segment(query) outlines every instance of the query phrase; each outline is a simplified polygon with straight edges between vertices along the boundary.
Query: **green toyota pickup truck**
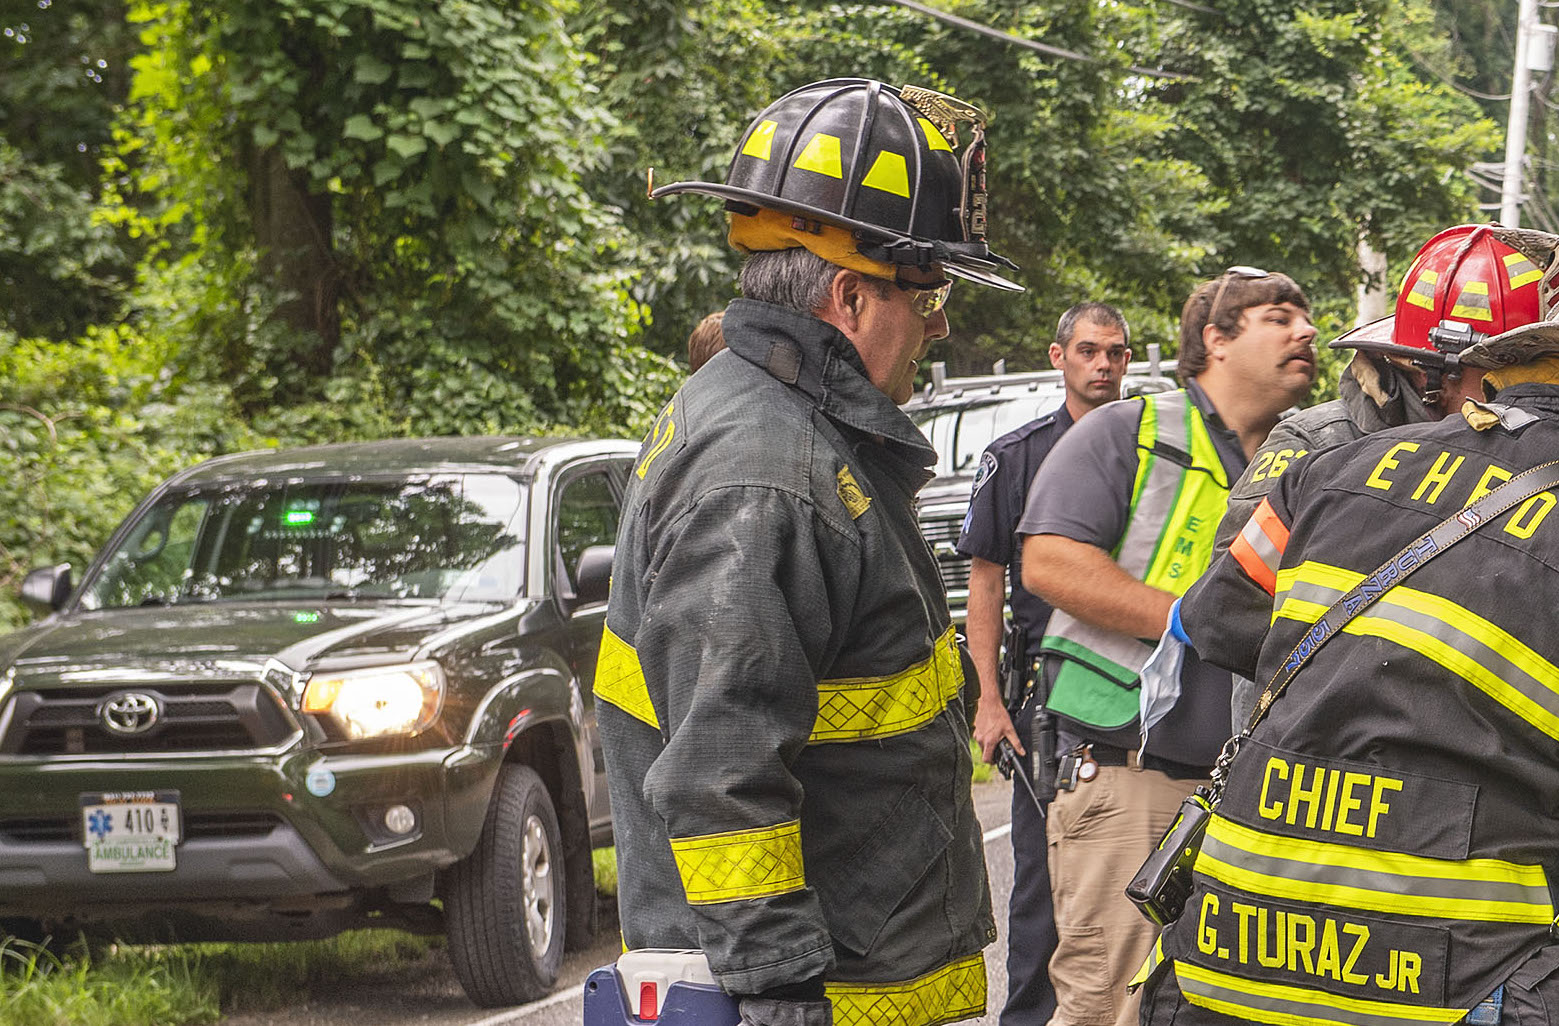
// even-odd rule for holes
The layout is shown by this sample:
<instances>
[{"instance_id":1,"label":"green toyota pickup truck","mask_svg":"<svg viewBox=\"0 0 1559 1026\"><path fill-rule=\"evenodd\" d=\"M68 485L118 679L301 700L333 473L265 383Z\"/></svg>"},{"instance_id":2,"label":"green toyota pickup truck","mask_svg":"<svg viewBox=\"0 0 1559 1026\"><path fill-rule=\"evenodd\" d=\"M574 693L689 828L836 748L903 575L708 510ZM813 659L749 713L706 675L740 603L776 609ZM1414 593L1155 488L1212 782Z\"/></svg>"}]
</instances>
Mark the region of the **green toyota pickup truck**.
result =
<instances>
[{"instance_id":1,"label":"green toyota pickup truck","mask_svg":"<svg viewBox=\"0 0 1559 1026\"><path fill-rule=\"evenodd\" d=\"M75 584L68 565L32 571L22 596L47 615L0 641L0 928L17 935L84 931L138 940L265 940L315 938L366 925L446 933L452 964L471 999L484 1007L520 1003L544 995L554 983L564 947L585 944L596 925L591 846L610 843L610 819L591 691L619 510L637 442L447 438L320 446L215 458L168 479L134 510Z\"/></svg>"}]
</instances>

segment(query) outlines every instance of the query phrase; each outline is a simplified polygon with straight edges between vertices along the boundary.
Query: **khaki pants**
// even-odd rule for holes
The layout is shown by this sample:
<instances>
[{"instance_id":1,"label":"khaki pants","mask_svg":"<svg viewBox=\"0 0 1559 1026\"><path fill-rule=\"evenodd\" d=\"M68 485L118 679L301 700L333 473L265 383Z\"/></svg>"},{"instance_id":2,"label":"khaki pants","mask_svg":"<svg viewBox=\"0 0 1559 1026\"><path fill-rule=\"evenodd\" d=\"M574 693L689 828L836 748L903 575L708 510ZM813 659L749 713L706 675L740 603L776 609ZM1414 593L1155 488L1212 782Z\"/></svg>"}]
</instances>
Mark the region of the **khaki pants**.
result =
<instances>
[{"instance_id":1,"label":"khaki pants","mask_svg":"<svg viewBox=\"0 0 1559 1026\"><path fill-rule=\"evenodd\" d=\"M1050 974L1059 1006L1050 1026L1137 1026L1139 999L1125 988L1156 942L1158 930L1144 918L1123 891L1175 817L1182 801L1200 781L1173 779L1160 772L1129 766L1101 766L1094 780L1079 783L1075 791L1061 791L1050 806L1047 829L1053 897L1059 944L1050 964Z\"/></svg>"}]
</instances>

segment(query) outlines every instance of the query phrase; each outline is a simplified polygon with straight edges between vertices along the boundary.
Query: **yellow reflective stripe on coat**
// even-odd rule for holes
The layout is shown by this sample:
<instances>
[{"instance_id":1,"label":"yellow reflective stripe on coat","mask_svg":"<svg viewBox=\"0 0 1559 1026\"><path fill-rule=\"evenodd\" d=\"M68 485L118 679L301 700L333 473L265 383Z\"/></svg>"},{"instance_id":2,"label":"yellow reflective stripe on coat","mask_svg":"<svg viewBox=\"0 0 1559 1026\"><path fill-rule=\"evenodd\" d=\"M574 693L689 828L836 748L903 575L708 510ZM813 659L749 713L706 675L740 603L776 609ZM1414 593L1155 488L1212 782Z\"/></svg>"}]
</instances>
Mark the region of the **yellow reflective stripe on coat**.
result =
<instances>
[{"instance_id":1,"label":"yellow reflective stripe on coat","mask_svg":"<svg viewBox=\"0 0 1559 1026\"><path fill-rule=\"evenodd\" d=\"M1315 989L1250 980L1183 962L1176 962L1174 967L1180 991L1191 1004L1240 1019L1284 1026L1308 1026L1315 1023L1335 1024L1339 1026L1403 1026L1410 1023L1455 1023L1469 1010L1405 1004L1342 996Z\"/></svg>"},{"instance_id":2,"label":"yellow reflective stripe on coat","mask_svg":"<svg viewBox=\"0 0 1559 1026\"><path fill-rule=\"evenodd\" d=\"M1164 960L1165 956L1163 948L1163 936L1160 934L1145 961L1128 983L1128 990L1133 990L1149 980Z\"/></svg>"},{"instance_id":3,"label":"yellow reflective stripe on coat","mask_svg":"<svg viewBox=\"0 0 1559 1026\"><path fill-rule=\"evenodd\" d=\"M954 627L950 626L936 642L931 656L899 673L881 677L822 680L818 686L818 716L808 744L856 741L887 737L914 731L932 721L959 693L964 683Z\"/></svg>"},{"instance_id":4,"label":"yellow reflective stripe on coat","mask_svg":"<svg viewBox=\"0 0 1559 1026\"><path fill-rule=\"evenodd\" d=\"M1194 870L1234 888L1268 897L1390 914L1503 923L1550 924L1555 917L1543 868L1495 859L1442 860L1313 840L1298 839L1251 829L1216 815L1209 824Z\"/></svg>"},{"instance_id":5,"label":"yellow reflective stripe on coat","mask_svg":"<svg viewBox=\"0 0 1559 1026\"><path fill-rule=\"evenodd\" d=\"M761 829L720 833L671 839L670 843L689 904L700 905L774 896L802 889L805 885L799 820Z\"/></svg>"},{"instance_id":6,"label":"yellow reflective stripe on coat","mask_svg":"<svg viewBox=\"0 0 1559 1026\"><path fill-rule=\"evenodd\" d=\"M826 992L832 1003L835 1026L935 1026L981 1015L986 1005L986 977L983 955L976 954L910 981L902 983L826 983Z\"/></svg>"},{"instance_id":7,"label":"yellow reflective stripe on coat","mask_svg":"<svg viewBox=\"0 0 1559 1026\"><path fill-rule=\"evenodd\" d=\"M597 698L614 706L654 728L659 729L658 719L649 695L644 674L635 649L619 638L608 627L604 627L598 657L593 692Z\"/></svg>"},{"instance_id":8,"label":"yellow reflective stripe on coat","mask_svg":"<svg viewBox=\"0 0 1559 1026\"><path fill-rule=\"evenodd\" d=\"M1383 638L1430 659L1466 681L1543 733L1559 740L1559 668L1499 626L1440 596L1400 585L1385 593L1377 602L1346 625L1345 633ZM1364 575L1319 563L1306 562L1278 574L1274 616L1312 624Z\"/></svg>"}]
</instances>

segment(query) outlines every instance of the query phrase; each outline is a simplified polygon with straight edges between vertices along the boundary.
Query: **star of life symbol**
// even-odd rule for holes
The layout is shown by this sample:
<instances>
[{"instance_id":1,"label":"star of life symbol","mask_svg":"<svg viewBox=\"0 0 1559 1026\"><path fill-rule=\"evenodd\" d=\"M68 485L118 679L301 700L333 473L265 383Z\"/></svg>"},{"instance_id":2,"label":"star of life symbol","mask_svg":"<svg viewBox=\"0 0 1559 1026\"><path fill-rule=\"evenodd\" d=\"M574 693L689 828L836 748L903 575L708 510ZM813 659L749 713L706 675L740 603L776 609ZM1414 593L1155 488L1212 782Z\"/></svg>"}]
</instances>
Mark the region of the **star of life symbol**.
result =
<instances>
[{"instance_id":1,"label":"star of life symbol","mask_svg":"<svg viewBox=\"0 0 1559 1026\"><path fill-rule=\"evenodd\" d=\"M100 809L95 812L89 817L88 828L95 838L101 842L113 829L112 817L105 811Z\"/></svg>"}]
</instances>

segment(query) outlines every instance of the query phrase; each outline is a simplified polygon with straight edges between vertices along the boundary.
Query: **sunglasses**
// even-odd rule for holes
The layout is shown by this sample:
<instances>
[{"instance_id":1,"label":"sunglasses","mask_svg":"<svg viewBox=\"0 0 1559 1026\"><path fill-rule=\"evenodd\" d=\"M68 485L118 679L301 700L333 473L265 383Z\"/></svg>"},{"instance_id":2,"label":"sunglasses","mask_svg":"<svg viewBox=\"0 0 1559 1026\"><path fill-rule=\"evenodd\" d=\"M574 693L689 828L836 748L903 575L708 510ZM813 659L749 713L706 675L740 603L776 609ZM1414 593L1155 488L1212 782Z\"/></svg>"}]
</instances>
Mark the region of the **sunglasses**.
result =
<instances>
[{"instance_id":1,"label":"sunglasses","mask_svg":"<svg viewBox=\"0 0 1559 1026\"><path fill-rule=\"evenodd\" d=\"M1227 268L1221 278L1220 284L1211 307L1206 324L1216 325L1216 316L1228 284L1233 280L1259 280L1272 277L1271 273L1262 269L1246 265L1237 265Z\"/></svg>"},{"instance_id":2,"label":"sunglasses","mask_svg":"<svg viewBox=\"0 0 1559 1026\"><path fill-rule=\"evenodd\" d=\"M895 278L892 283L902 291L910 293L911 306L920 317L927 318L943 308L948 300L953 283L951 278L932 283L919 283Z\"/></svg>"}]
</instances>

